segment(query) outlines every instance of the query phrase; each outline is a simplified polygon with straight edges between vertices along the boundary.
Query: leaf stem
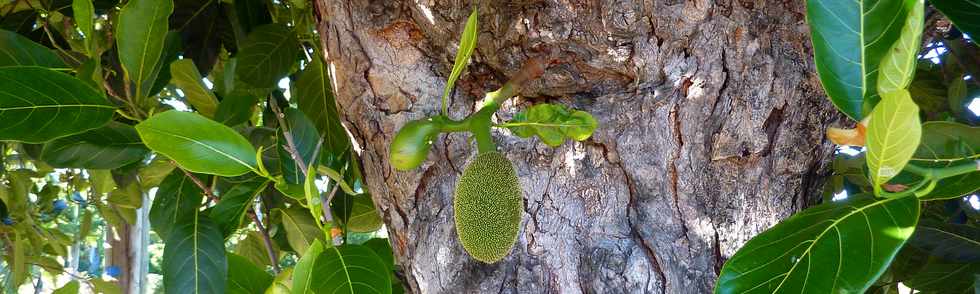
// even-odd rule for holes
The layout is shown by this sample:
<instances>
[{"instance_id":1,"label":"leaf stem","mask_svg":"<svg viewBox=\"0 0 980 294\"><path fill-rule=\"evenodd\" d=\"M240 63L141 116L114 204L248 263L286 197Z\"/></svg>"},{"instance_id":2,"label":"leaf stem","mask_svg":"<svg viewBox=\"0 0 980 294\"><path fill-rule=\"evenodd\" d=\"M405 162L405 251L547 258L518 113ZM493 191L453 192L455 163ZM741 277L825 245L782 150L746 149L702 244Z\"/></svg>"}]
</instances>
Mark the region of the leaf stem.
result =
<instances>
[{"instance_id":1,"label":"leaf stem","mask_svg":"<svg viewBox=\"0 0 980 294\"><path fill-rule=\"evenodd\" d=\"M274 271L278 274L282 270L279 266L279 262L278 257L275 251L274 251L272 242L267 229L265 227L261 221L256 215L254 207L251 207L248 213L247 213L256 225L261 235L262 235L265 247Z\"/></svg>"}]
</instances>

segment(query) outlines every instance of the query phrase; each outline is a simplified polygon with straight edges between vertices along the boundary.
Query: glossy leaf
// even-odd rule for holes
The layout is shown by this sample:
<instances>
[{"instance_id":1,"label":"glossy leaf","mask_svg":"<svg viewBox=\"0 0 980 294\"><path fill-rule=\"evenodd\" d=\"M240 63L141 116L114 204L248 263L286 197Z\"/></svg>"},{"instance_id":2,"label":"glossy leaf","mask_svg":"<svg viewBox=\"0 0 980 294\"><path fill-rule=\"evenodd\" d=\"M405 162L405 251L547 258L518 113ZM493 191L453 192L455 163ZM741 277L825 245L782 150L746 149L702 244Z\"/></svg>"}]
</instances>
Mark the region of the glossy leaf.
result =
<instances>
[{"instance_id":1,"label":"glossy leaf","mask_svg":"<svg viewBox=\"0 0 980 294\"><path fill-rule=\"evenodd\" d=\"M242 224L246 211L250 208L253 201L258 194L263 191L268 183L267 179L257 177L247 181L236 183L222 193L220 200L210 211L209 215L218 225L222 232L223 236L228 237L238 229Z\"/></svg>"},{"instance_id":2,"label":"glossy leaf","mask_svg":"<svg viewBox=\"0 0 980 294\"><path fill-rule=\"evenodd\" d=\"M316 257L309 266L310 270L309 278L301 277L306 271L301 272L298 267L294 276L293 293L392 293L391 276L383 261L369 248L359 245L343 245L336 247L324 248Z\"/></svg>"},{"instance_id":3,"label":"glossy leaf","mask_svg":"<svg viewBox=\"0 0 980 294\"><path fill-rule=\"evenodd\" d=\"M34 66L58 68L68 67L52 50L48 48L14 32L0 29L0 67L7 66ZM4 89L9 89L5 86Z\"/></svg>"},{"instance_id":4,"label":"glossy leaf","mask_svg":"<svg viewBox=\"0 0 980 294\"><path fill-rule=\"evenodd\" d=\"M912 159L917 164L927 167L942 167L962 164L980 157L980 127L973 127L953 122L933 121L922 124L923 133L921 141ZM919 199L928 200L950 199L970 194L980 188L980 172L974 172L940 180L934 189Z\"/></svg>"},{"instance_id":5,"label":"glossy leaf","mask_svg":"<svg viewBox=\"0 0 980 294\"><path fill-rule=\"evenodd\" d=\"M83 132L103 126L111 119L115 108L102 96L87 84L68 75L51 70L35 67L0 67L0 89L5 89L0 94L0 119L3 123L0 127L0 140L14 140L29 143L39 143L65 136Z\"/></svg>"},{"instance_id":6,"label":"glossy leaf","mask_svg":"<svg viewBox=\"0 0 980 294\"><path fill-rule=\"evenodd\" d=\"M880 61L899 37L911 3L918 0L808 0L806 12L812 38L816 68L824 89L836 107L854 120L860 120L872 109L879 99L876 86Z\"/></svg>"},{"instance_id":7,"label":"glossy leaf","mask_svg":"<svg viewBox=\"0 0 980 294\"><path fill-rule=\"evenodd\" d=\"M152 229L163 239L168 239L170 232L179 221L195 214L201 206L203 198L203 191L189 178L181 170L175 170L161 183L155 197L149 214L149 218Z\"/></svg>"},{"instance_id":8,"label":"glossy leaf","mask_svg":"<svg viewBox=\"0 0 980 294\"><path fill-rule=\"evenodd\" d=\"M189 104L196 110L206 117L213 118L218 107L218 101L214 95L204 84L202 80L203 79L195 66L193 61L189 59L181 59L171 63L169 69L171 73L173 83L182 90Z\"/></svg>"},{"instance_id":9,"label":"glossy leaf","mask_svg":"<svg viewBox=\"0 0 980 294\"><path fill-rule=\"evenodd\" d=\"M162 266L164 287L167 293L225 293L228 267L224 247L224 240L217 225L205 215L198 213L193 213L190 215L178 220L165 241L164 253Z\"/></svg>"},{"instance_id":10,"label":"glossy leaf","mask_svg":"<svg viewBox=\"0 0 980 294\"><path fill-rule=\"evenodd\" d=\"M390 244L389 239L385 238L372 238L364 243L363 245L373 250L377 255L386 265L390 270L395 270L394 258L393 251Z\"/></svg>"},{"instance_id":11,"label":"glossy leaf","mask_svg":"<svg viewBox=\"0 0 980 294\"><path fill-rule=\"evenodd\" d=\"M243 81L257 87L270 87L275 85L278 81L289 73L293 66L299 59L301 52L299 42L291 30L279 24L269 24L257 28L251 32L243 43L237 57L238 61L236 71L236 76Z\"/></svg>"},{"instance_id":12,"label":"glossy leaf","mask_svg":"<svg viewBox=\"0 0 980 294\"><path fill-rule=\"evenodd\" d=\"M161 156L157 156L147 165L139 170L138 175L145 189L147 190L152 187L157 187L175 168L174 164L168 159Z\"/></svg>"},{"instance_id":13,"label":"glossy leaf","mask_svg":"<svg viewBox=\"0 0 980 294\"><path fill-rule=\"evenodd\" d=\"M345 193L338 193L331 202L331 210L336 220L348 230L352 232L370 232L378 230L383 223L369 194L352 196Z\"/></svg>"},{"instance_id":14,"label":"glossy leaf","mask_svg":"<svg viewBox=\"0 0 980 294\"><path fill-rule=\"evenodd\" d=\"M227 293L232 294L262 294L273 283L273 276L268 273L263 269L254 264L244 257L231 253L227 253L228 270Z\"/></svg>"},{"instance_id":15,"label":"glossy leaf","mask_svg":"<svg viewBox=\"0 0 980 294\"><path fill-rule=\"evenodd\" d=\"M825 293L859 293L868 288L882 273L913 231L919 215L919 204L915 196L885 199L869 199L840 203L831 203L815 206L796 214L750 240L725 264L719 276L715 293Z\"/></svg>"},{"instance_id":16,"label":"glossy leaf","mask_svg":"<svg viewBox=\"0 0 980 294\"><path fill-rule=\"evenodd\" d=\"M160 61L163 54L168 28L168 19L173 10L172 0L131 0L120 10L117 23L115 25L115 38L120 61L127 79L134 84L133 91L138 100L143 97L147 97L158 73L155 69Z\"/></svg>"},{"instance_id":17,"label":"glossy leaf","mask_svg":"<svg viewBox=\"0 0 980 294\"><path fill-rule=\"evenodd\" d=\"M905 89L898 91L883 93L882 100L871 114L867 132L867 163L876 195L881 192L881 185L885 183L900 172L912 157L920 140L921 134L921 127L918 112L918 108Z\"/></svg>"},{"instance_id":18,"label":"glossy leaf","mask_svg":"<svg viewBox=\"0 0 980 294\"><path fill-rule=\"evenodd\" d=\"M79 290L80 284L78 280L73 280L66 283L66 284L59 288L53 291L52 294L75 294L79 293Z\"/></svg>"},{"instance_id":19,"label":"glossy leaf","mask_svg":"<svg viewBox=\"0 0 980 294\"><path fill-rule=\"evenodd\" d=\"M944 15L949 18L958 29L974 38L980 38L980 14L976 13L980 10L980 4L975 1L965 0L931 0L930 3Z\"/></svg>"},{"instance_id":20,"label":"glossy leaf","mask_svg":"<svg viewBox=\"0 0 980 294\"><path fill-rule=\"evenodd\" d=\"M523 138L528 138L532 136L538 136L546 144L553 147L559 146L567 139L582 141L590 137L599 124L588 112L567 109L564 105L543 103L534 105L526 111L516 114L511 121L500 126L509 128L516 135Z\"/></svg>"},{"instance_id":21,"label":"glossy leaf","mask_svg":"<svg viewBox=\"0 0 980 294\"><path fill-rule=\"evenodd\" d=\"M961 262L975 262L980 261L980 228L969 225L945 223L932 220L919 222L915 233L909 242L913 245L926 251L931 255L948 260L953 260Z\"/></svg>"},{"instance_id":22,"label":"glossy leaf","mask_svg":"<svg viewBox=\"0 0 980 294\"><path fill-rule=\"evenodd\" d=\"M295 206L282 211L282 223L286 230L286 234L289 244L299 255L303 255L316 239L325 242L325 234L319 228L309 212L302 208Z\"/></svg>"},{"instance_id":23,"label":"glossy leaf","mask_svg":"<svg viewBox=\"0 0 980 294\"><path fill-rule=\"evenodd\" d=\"M174 111L168 111L153 116L137 125L136 128L145 144L151 149L165 155L173 160L184 169L194 172L213 174L223 176L237 176L255 170L257 166L255 160L256 151L247 140L231 128L194 113Z\"/></svg>"},{"instance_id":24,"label":"glossy leaf","mask_svg":"<svg viewBox=\"0 0 980 294\"><path fill-rule=\"evenodd\" d=\"M301 294L314 293L312 286L315 266L319 256L324 252L324 244L319 240L315 240L303 254L294 268L292 283L292 293Z\"/></svg>"},{"instance_id":25,"label":"glossy leaf","mask_svg":"<svg viewBox=\"0 0 980 294\"><path fill-rule=\"evenodd\" d=\"M94 43L96 37L95 33L94 20L95 15L94 6L91 0L73 0L72 4L73 18L77 28L83 35L85 39L85 45L87 53L90 57L94 55L96 43Z\"/></svg>"},{"instance_id":26,"label":"glossy leaf","mask_svg":"<svg viewBox=\"0 0 980 294\"><path fill-rule=\"evenodd\" d=\"M909 7L905 10L909 11L908 15L904 19L903 25L899 39L893 44L891 50L888 50L881 62L877 83L879 93L889 92L902 89L906 89L914 76L918 52L920 47L924 21L924 0L915 0L910 2L905 2Z\"/></svg>"},{"instance_id":27,"label":"glossy leaf","mask_svg":"<svg viewBox=\"0 0 980 294\"><path fill-rule=\"evenodd\" d=\"M83 133L62 138L46 143L41 154L41 160L54 167L63 168L110 169L118 168L144 159L150 151L142 143L137 132L132 126L117 122L111 122L105 126Z\"/></svg>"},{"instance_id":28,"label":"glossy leaf","mask_svg":"<svg viewBox=\"0 0 980 294\"><path fill-rule=\"evenodd\" d=\"M478 31L478 10L475 8L468 18L467 22L462 33L460 40L459 48L456 55L454 65L446 84L442 98L442 109L444 114L447 113L447 100L454 87L455 82L457 81L460 75L467 65L472 54L476 46Z\"/></svg>"},{"instance_id":29,"label":"glossy leaf","mask_svg":"<svg viewBox=\"0 0 980 294\"><path fill-rule=\"evenodd\" d=\"M333 91L331 87L329 71L320 58L315 59L301 72L291 92L297 101L298 107L315 126L323 140L321 152L338 155L344 152L350 144L346 131L340 122ZM328 164L328 162L321 162L321 164Z\"/></svg>"}]
</instances>

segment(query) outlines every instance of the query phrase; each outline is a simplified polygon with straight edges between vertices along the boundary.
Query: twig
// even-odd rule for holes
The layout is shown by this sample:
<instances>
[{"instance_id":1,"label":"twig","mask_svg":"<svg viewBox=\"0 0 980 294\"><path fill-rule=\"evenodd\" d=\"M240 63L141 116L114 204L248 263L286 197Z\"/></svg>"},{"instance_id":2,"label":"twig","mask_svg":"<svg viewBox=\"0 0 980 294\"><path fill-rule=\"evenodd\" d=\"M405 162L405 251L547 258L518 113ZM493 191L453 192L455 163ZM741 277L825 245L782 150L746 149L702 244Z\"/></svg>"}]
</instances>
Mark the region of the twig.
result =
<instances>
[{"instance_id":1,"label":"twig","mask_svg":"<svg viewBox=\"0 0 980 294\"><path fill-rule=\"evenodd\" d=\"M256 225L260 232L263 238L265 244L266 250L272 264L274 271L277 273L281 272L279 265L278 257L276 253L273 249L273 245L270 237L268 232L263 224L259 219L256 214L252 206L247 213Z\"/></svg>"},{"instance_id":2,"label":"twig","mask_svg":"<svg viewBox=\"0 0 980 294\"><path fill-rule=\"evenodd\" d=\"M274 97L269 99L271 108L277 119L279 127L282 131L287 143L286 149L294 161L299 167L305 178L308 173L307 166L300 155L293 140L292 135L285 121L284 115L280 110L276 101L277 99Z\"/></svg>"},{"instance_id":3,"label":"twig","mask_svg":"<svg viewBox=\"0 0 980 294\"><path fill-rule=\"evenodd\" d=\"M182 168L178 167L189 178L203 191L204 195L208 197L212 201L216 204L220 199L214 195L210 187L206 186L202 181L186 170Z\"/></svg>"}]
</instances>

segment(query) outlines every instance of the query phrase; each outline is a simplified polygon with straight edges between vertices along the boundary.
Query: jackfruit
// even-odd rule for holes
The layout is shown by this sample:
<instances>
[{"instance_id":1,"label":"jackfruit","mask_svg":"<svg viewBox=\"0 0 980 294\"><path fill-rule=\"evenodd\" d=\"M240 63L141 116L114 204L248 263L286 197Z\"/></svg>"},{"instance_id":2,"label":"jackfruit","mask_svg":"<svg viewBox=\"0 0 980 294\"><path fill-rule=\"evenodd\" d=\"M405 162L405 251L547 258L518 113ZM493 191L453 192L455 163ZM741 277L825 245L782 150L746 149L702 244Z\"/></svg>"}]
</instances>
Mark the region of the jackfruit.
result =
<instances>
[{"instance_id":1,"label":"jackfruit","mask_svg":"<svg viewBox=\"0 0 980 294\"><path fill-rule=\"evenodd\" d=\"M456 229L459 240L466 251L474 258L486 263L493 263L500 260L508 254L516 241L522 216L523 192L514 168L510 161L499 152L486 152L478 155L465 169L456 187L454 202Z\"/></svg>"}]
</instances>

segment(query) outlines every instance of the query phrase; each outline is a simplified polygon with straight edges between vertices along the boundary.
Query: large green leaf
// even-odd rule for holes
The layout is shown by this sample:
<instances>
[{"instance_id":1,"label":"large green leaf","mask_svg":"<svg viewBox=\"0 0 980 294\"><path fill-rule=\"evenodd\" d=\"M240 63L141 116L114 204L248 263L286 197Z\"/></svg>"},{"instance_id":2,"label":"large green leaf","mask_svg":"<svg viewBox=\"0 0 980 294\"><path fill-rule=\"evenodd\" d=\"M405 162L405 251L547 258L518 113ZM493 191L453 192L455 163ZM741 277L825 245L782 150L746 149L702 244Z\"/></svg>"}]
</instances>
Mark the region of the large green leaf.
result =
<instances>
[{"instance_id":1,"label":"large green leaf","mask_svg":"<svg viewBox=\"0 0 980 294\"><path fill-rule=\"evenodd\" d=\"M307 261L301 270L298 264L294 277L292 290L294 294L307 293L382 293L386 294L392 292L391 276L383 261L370 249L364 246L348 244L336 247L322 248L313 261ZM309 259L305 255L303 259Z\"/></svg>"},{"instance_id":2,"label":"large green leaf","mask_svg":"<svg viewBox=\"0 0 980 294\"><path fill-rule=\"evenodd\" d=\"M323 243L319 240L314 240L313 244L305 251L303 256L298 260L294 268L292 284L292 293L299 294L313 293L313 289L311 287L313 280L314 268L319 256L323 253L324 249Z\"/></svg>"},{"instance_id":3,"label":"large green leaf","mask_svg":"<svg viewBox=\"0 0 980 294\"><path fill-rule=\"evenodd\" d=\"M924 4L923 0L916 0L905 4L910 5L907 9L908 15L904 20L904 24L899 38L893 45L891 50L888 50L881 62L877 83L879 93L889 92L901 89L906 89L914 76L918 52L921 44L921 37L924 21Z\"/></svg>"},{"instance_id":4,"label":"large green leaf","mask_svg":"<svg viewBox=\"0 0 980 294\"><path fill-rule=\"evenodd\" d=\"M72 280L67 283L60 288L57 289L52 292L52 294L75 294L79 293L79 290L80 284L78 280Z\"/></svg>"},{"instance_id":5,"label":"large green leaf","mask_svg":"<svg viewBox=\"0 0 980 294\"><path fill-rule=\"evenodd\" d=\"M395 270L393 250L388 238L373 238L363 243L363 245L373 250L382 260L390 270Z\"/></svg>"},{"instance_id":6,"label":"large green leaf","mask_svg":"<svg viewBox=\"0 0 980 294\"><path fill-rule=\"evenodd\" d=\"M191 59L201 74L208 74L218 59L222 46L233 53L237 48L234 32L230 22L230 17L225 9L226 1L212 0L174 0L174 12L170 20L170 26L175 30L179 31L185 47L183 54L185 58Z\"/></svg>"},{"instance_id":7,"label":"large green leaf","mask_svg":"<svg viewBox=\"0 0 980 294\"><path fill-rule=\"evenodd\" d=\"M262 294L273 283L273 276L268 273L244 257L231 253L227 253L228 269L227 293L232 294Z\"/></svg>"},{"instance_id":8,"label":"large green leaf","mask_svg":"<svg viewBox=\"0 0 980 294\"><path fill-rule=\"evenodd\" d=\"M961 31L969 35L976 40L976 38L980 38L980 3L972 0L931 0L930 3L952 21L955 26Z\"/></svg>"},{"instance_id":9,"label":"large green leaf","mask_svg":"<svg viewBox=\"0 0 980 294\"><path fill-rule=\"evenodd\" d=\"M118 168L145 158L149 151L142 143L137 132L132 126L117 122L111 122L103 127L79 134L54 140L45 144L41 156L41 160L54 167L63 168L109 169Z\"/></svg>"},{"instance_id":10,"label":"large green leaf","mask_svg":"<svg viewBox=\"0 0 980 294\"><path fill-rule=\"evenodd\" d=\"M296 205L282 211L282 222L286 232L286 236L290 246L296 251L296 253L302 256L314 242L315 240L319 240L325 243L325 233L317 226L316 222L312 217L309 211Z\"/></svg>"},{"instance_id":11,"label":"large green leaf","mask_svg":"<svg viewBox=\"0 0 980 294\"><path fill-rule=\"evenodd\" d=\"M922 124L922 139L912 159L915 163L923 166L936 168L962 164L980 158L980 127L972 127L954 122L932 121ZM974 172L940 180L934 189L920 199L927 200L935 200L956 198L973 192L980 188L980 172Z\"/></svg>"},{"instance_id":12,"label":"large green leaf","mask_svg":"<svg viewBox=\"0 0 980 294\"><path fill-rule=\"evenodd\" d=\"M237 94L224 97L218 106L214 118L215 120L229 126L233 126L247 122L252 118L258 99L256 96L241 94Z\"/></svg>"},{"instance_id":13,"label":"large green leaf","mask_svg":"<svg viewBox=\"0 0 980 294\"><path fill-rule=\"evenodd\" d=\"M211 210L209 215L218 225L221 229L224 236L227 237L233 233L241 226L245 213L248 209L258 193L264 190L269 181L266 178L256 177L247 181L236 183L222 193L220 200Z\"/></svg>"},{"instance_id":14,"label":"large green leaf","mask_svg":"<svg viewBox=\"0 0 980 294\"><path fill-rule=\"evenodd\" d=\"M881 192L881 185L885 183L900 172L912 157L920 140L921 134L921 126L917 106L905 89L892 92L883 93L883 98L872 113L867 129L867 162L876 195Z\"/></svg>"},{"instance_id":15,"label":"large green leaf","mask_svg":"<svg viewBox=\"0 0 980 294\"><path fill-rule=\"evenodd\" d=\"M330 153L337 156L346 151L350 143L347 133L341 123L335 103L333 91L331 87L328 69L319 58L315 58L300 74L299 77L293 85L292 94L297 101L298 107L313 123L324 141L321 148L323 153ZM328 164L326 161L321 164Z\"/></svg>"},{"instance_id":16,"label":"large green leaf","mask_svg":"<svg viewBox=\"0 0 980 294\"><path fill-rule=\"evenodd\" d=\"M915 0L807 0L807 19L812 36L816 68L823 86L835 106L854 120L860 120L872 109L879 99L876 84L880 61L899 37L911 3Z\"/></svg>"},{"instance_id":17,"label":"large green leaf","mask_svg":"<svg viewBox=\"0 0 980 294\"><path fill-rule=\"evenodd\" d=\"M62 60L51 50L20 35L15 32L0 29L0 60L0 67L7 66L36 66L57 68L66 66Z\"/></svg>"},{"instance_id":18,"label":"large green leaf","mask_svg":"<svg viewBox=\"0 0 980 294\"><path fill-rule=\"evenodd\" d=\"M168 19L173 10L172 0L130 0L121 10L115 26L115 38L121 65L128 80L132 82L134 86L133 91L138 100L148 96L158 73L156 69L161 58L168 31Z\"/></svg>"},{"instance_id":19,"label":"large green leaf","mask_svg":"<svg viewBox=\"0 0 980 294\"><path fill-rule=\"evenodd\" d=\"M257 169L255 157L256 151L247 140L231 128L194 113L174 111L168 111L153 116L137 125L136 128L145 144L151 149L173 159L180 166L190 171L225 176L237 176Z\"/></svg>"},{"instance_id":20,"label":"large green leaf","mask_svg":"<svg viewBox=\"0 0 980 294\"><path fill-rule=\"evenodd\" d=\"M720 274L715 293L860 293L869 287L885 269L913 231L919 215L919 203L917 198L911 196L898 198L852 200L851 202L822 204L802 211L748 241L732 258L727 261Z\"/></svg>"},{"instance_id":21,"label":"large green leaf","mask_svg":"<svg viewBox=\"0 0 980 294\"><path fill-rule=\"evenodd\" d=\"M478 31L478 10L474 9L469 16L460 39L460 46L457 52L453 68L447 81L441 101L443 113L447 113L447 102L449 95L453 89L455 84L463 70L467 65L472 54L476 46Z\"/></svg>"},{"instance_id":22,"label":"large green leaf","mask_svg":"<svg viewBox=\"0 0 980 294\"><path fill-rule=\"evenodd\" d=\"M95 17L94 6L91 0L73 0L72 4L73 18L78 29L84 36L86 50L89 56L94 56L95 50L93 46L97 45L94 42L95 34L94 19Z\"/></svg>"},{"instance_id":23,"label":"large green leaf","mask_svg":"<svg viewBox=\"0 0 980 294\"><path fill-rule=\"evenodd\" d=\"M356 195L352 196L345 193L338 193L331 202L331 209L336 220L347 228L350 232L371 232L380 229L382 221L375 207L370 194Z\"/></svg>"},{"instance_id":24,"label":"large green leaf","mask_svg":"<svg viewBox=\"0 0 980 294\"><path fill-rule=\"evenodd\" d=\"M218 101L212 92L203 84L203 79L191 59L182 59L173 62L169 65L173 83L183 91L189 104L206 117L213 118L218 107Z\"/></svg>"},{"instance_id":25,"label":"large green leaf","mask_svg":"<svg viewBox=\"0 0 980 294\"><path fill-rule=\"evenodd\" d=\"M257 87L270 87L275 85L279 80L287 75L299 59L301 52L299 43L295 35L290 29L278 24L270 24L261 26L252 31L243 43L237 57L236 76L243 81Z\"/></svg>"},{"instance_id":26,"label":"large green leaf","mask_svg":"<svg viewBox=\"0 0 980 294\"><path fill-rule=\"evenodd\" d=\"M914 246L922 249L926 251L931 255L939 257L948 260L953 260L961 262L975 262L980 261L980 228L970 225L946 223L933 220L927 220L919 223L915 233L909 242Z\"/></svg>"},{"instance_id":27,"label":"large green leaf","mask_svg":"<svg viewBox=\"0 0 980 294\"><path fill-rule=\"evenodd\" d=\"M151 209L149 213L149 218L152 229L163 239L168 239L169 234L179 220L184 219L189 216L196 214L201 205L203 198L203 191L189 178L180 170L174 170L171 174L164 179L156 193Z\"/></svg>"},{"instance_id":28,"label":"large green leaf","mask_svg":"<svg viewBox=\"0 0 980 294\"><path fill-rule=\"evenodd\" d=\"M102 95L85 83L66 74L38 67L0 67L0 122L0 140L14 140L29 143L39 143L101 127L111 119L115 108Z\"/></svg>"},{"instance_id":29,"label":"large green leaf","mask_svg":"<svg viewBox=\"0 0 980 294\"><path fill-rule=\"evenodd\" d=\"M165 242L162 266L164 287L166 293L225 293L228 267L225 253L224 240L217 225L206 216L200 213L192 213L191 215L178 220Z\"/></svg>"}]
</instances>

